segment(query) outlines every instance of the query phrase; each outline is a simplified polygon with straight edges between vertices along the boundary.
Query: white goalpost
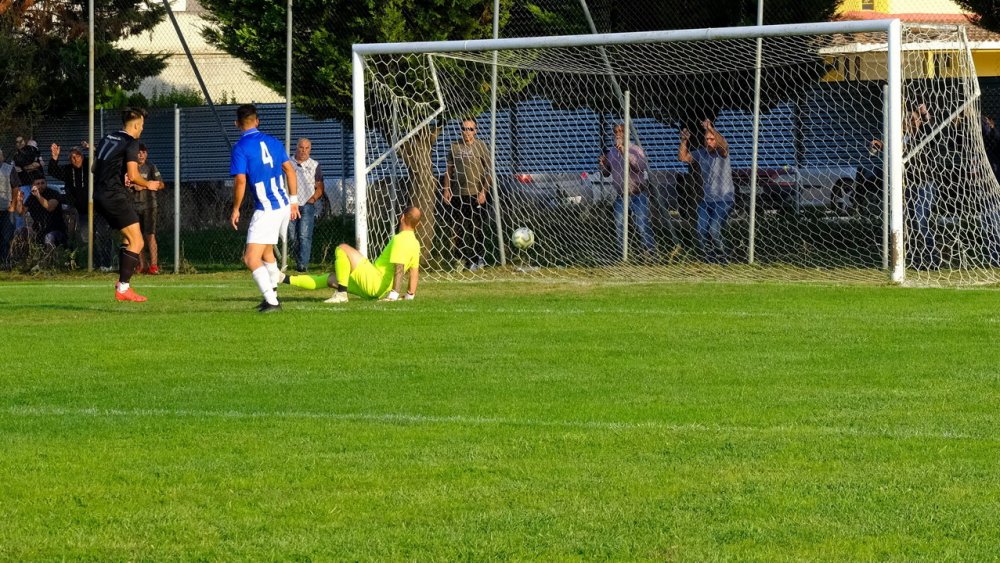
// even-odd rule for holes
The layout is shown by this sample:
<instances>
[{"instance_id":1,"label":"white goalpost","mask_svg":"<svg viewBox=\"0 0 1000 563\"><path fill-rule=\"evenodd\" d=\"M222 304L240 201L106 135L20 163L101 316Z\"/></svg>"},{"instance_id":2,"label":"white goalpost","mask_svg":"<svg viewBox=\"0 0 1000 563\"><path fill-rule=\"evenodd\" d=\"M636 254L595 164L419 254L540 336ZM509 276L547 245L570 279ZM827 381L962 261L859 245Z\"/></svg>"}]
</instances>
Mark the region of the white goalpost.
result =
<instances>
[{"instance_id":1,"label":"white goalpost","mask_svg":"<svg viewBox=\"0 0 1000 563\"><path fill-rule=\"evenodd\" d=\"M394 232L404 206L419 205L426 218L419 231L426 273L437 278L470 279L582 277L644 279L888 281L927 285L990 283L1000 279L1000 189L984 150L977 80L963 27L901 24L897 19L809 24L510 39L355 45L353 51L355 218L357 247L369 257L378 253ZM510 235L519 228L531 229L535 241L528 249L511 246ZM681 138L690 135L686 150L698 158L682 159ZM726 149L708 142L714 134ZM443 199L445 183L453 197Z\"/></svg>"}]
</instances>

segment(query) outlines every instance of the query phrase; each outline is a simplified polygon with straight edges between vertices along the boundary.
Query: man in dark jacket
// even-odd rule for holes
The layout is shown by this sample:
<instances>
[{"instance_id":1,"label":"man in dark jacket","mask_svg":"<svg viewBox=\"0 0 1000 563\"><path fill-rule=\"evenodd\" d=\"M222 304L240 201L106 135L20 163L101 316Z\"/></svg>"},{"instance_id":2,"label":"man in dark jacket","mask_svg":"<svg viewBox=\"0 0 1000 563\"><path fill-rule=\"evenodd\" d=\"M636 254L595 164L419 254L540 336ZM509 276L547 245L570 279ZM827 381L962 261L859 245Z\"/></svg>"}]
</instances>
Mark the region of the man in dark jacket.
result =
<instances>
[{"instance_id":1,"label":"man in dark jacket","mask_svg":"<svg viewBox=\"0 0 1000 563\"><path fill-rule=\"evenodd\" d=\"M87 182L87 159L83 151L89 148L86 142L82 142L80 147L72 147L68 164L58 164L62 148L56 143L51 144L51 156L48 166L48 174L64 183L67 202L76 210L75 217L71 221L75 226L75 230L83 246L87 245L88 225L88 204L89 196ZM111 234L105 218L95 214L93 227L95 236L94 253L95 268L111 268Z\"/></svg>"}]
</instances>

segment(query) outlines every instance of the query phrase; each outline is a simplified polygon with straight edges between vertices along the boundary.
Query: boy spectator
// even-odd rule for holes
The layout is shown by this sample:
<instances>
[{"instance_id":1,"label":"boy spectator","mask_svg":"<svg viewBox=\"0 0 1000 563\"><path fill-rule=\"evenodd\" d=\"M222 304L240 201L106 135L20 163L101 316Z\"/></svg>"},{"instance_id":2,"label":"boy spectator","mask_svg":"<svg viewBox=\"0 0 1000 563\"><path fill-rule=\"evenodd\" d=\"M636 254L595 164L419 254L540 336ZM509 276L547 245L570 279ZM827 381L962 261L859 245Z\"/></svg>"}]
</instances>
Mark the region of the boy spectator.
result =
<instances>
[{"instance_id":1,"label":"boy spectator","mask_svg":"<svg viewBox=\"0 0 1000 563\"><path fill-rule=\"evenodd\" d=\"M144 252L140 252L139 272L159 275L158 260L158 247L156 237L156 231L158 212L156 191L147 189L137 184L129 183L133 204L138 215L140 230L145 242L145 249L148 249L149 259L148 264L145 259ZM154 180L162 183L162 176L156 165L148 161L148 148L140 142L138 154L139 174L146 180Z\"/></svg>"}]
</instances>

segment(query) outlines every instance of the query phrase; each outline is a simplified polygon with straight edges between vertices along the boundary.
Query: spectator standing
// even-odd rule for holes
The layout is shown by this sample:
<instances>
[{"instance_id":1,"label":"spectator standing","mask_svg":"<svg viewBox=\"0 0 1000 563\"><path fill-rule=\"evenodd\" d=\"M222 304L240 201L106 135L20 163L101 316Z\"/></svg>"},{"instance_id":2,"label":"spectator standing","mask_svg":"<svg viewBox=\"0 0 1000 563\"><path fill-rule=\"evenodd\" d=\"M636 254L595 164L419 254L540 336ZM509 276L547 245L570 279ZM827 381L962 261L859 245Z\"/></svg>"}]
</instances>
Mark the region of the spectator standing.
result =
<instances>
[{"instance_id":1,"label":"spectator standing","mask_svg":"<svg viewBox=\"0 0 1000 563\"><path fill-rule=\"evenodd\" d=\"M442 202L450 212L452 224L452 250L454 259L462 261L462 265L474 272L486 267L485 258L484 208L491 183L491 165L488 147L484 142L476 138L477 124L474 119L465 119L462 123L462 139L451 145L447 155L447 164L443 184ZM471 234L472 242L471 246L465 244L466 234Z\"/></svg>"},{"instance_id":2,"label":"spectator standing","mask_svg":"<svg viewBox=\"0 0 1000 563\"><path fill-rule=\"evenodd\" d=\"M630 144L628 161L629 175L629 211L641 239L648 259L655 257L655 241L651 229L649 196L646 181L648 170L648 162L644 150L636 144ZM614 147L599 158L599 167L603 176L611 177L614 190L616 194L613 206L614 217L619 246L619 255L621 255L627 230L624 222L625 144L625 130L623 124L617 124L613 127Z\"/></svg>"},{"instance_id":3,"label":"spectator standing","mask_svg":"<svg viewBox=\"0 0 1000 563\"><path fill-rule=\"evenodd\" d=\"M908 254L910 265L919 270L939 269L941 258L936 242L932 221L938 185L935 177L941 165L946 159L944 143L939 142L926 144L916 152L904 169L904 180L906 187L908 241ZM910 114L905 124L903 140L904 147L908 152L916 148L933 128L933 116L924 103L920 103Z\"/></svg>"},{"instance_id":4,"label":"spectator standing","mask_svg":"<svg viewBox=\"0 0 1000 563\"><path fill-rule=\"evenodd\" d=\"M854 191L856 199L856 209L863 215L869 217L880 217L882 212L883 193L884 189L883 166L883 142L879 139L871 139L868 144L866 153L861 155L859 168L856 174Z\"/></svg>"},{"instance_id":5,"label":"spectator standing","mask_svg":"<svg viewBox=\"0 0 1000 563\"><path fill-rule=\"evenodd\" d=\"M40 160L39 152L35 141L26 141L22 135L15 138L15 151L12 156L14 166L19 176L19 185L23 188L29 188L24 190L27 196L35 179L44 178L44 173Z\"/></svg>"},{"instance_id":6,"label":"spectator standing","mask_svg":"<svg viewBox=\"0 0 1000 563\"><path fill-rule=\"evenodd\" d=\"M13 165L5 161L3 151L0 149L0 268L7 268L11 240L14 233L14 215L11 208L14 201L13 196L14 192L20 193L16 176Z\"/></svg>"},{"instance_id":7,"label":"spectator standing","mask_svg":"<svg viewBox=\"0 0 1000 563\"><path fill-rule=\"evenodd\" d=\"M703 197L697 209L697 227L698 241L705 260L710 263L728 264L728 255L722 234L734 202L735 192L732 175L727 141L715 128L711 120L706 119L702 123L705 145L693 151L689 149L690 132L686 128L681 131L681 136L678 157L682 162L699 165L703 182Z\"/></svg>"},{"instance_id":8,"label":"spectator standing","mask_svg":"<svg viewBox=\"0 0 1000 563\"><path fill-rule=\"evenodd\" d=\"M20 135L15 138L15 150L12 155L12 162L17 180L16 186L22 193L23 201L27 201L30 195L31 186L34 180L45 176L38 161L38 152L33 142L28 141ZM15 229L21 229L27 226L22 215L15 215Z\"/></svg>"},{"instance_id":9,"label":"spectator standing","mask_svg":"<svg viewBox=\"0 0 1000 563\"><path fill-rule=\"evenodd\" d=\"M140 262L138 268L138 272L159 275L158 258L158 246L156 235L158 213L157 196L157 190L150 190L140 185L126 182L131 191L132 201L139 219L139 227L145 243L144 249L148 251L149 259L148 264L145 260L144 252L139 253ZM140 142L138 156L139 175L146 180L153 180L162 184L162 176L156 165L148 160L148 148Z\"/></svg>"},{"instance_id":10,"label":"spectator standing","mask_svg":"<svg viewBox=\"0 0 1000 563\"><path fill-rule=\"evenodd\" d=\"M298 141L292 163L297 176L298 192L297 199L299 204L300 218L289 222L289 242L295 242L297 246L296 261L295 269L299 272L307 272L311 258L312 241L316 215L320 209L319 205L324 193L322 168L319 163L310 157L311 151L311 141L305 137Z\"/></svg>"},{"instance_id":11,"label":"spectator standing","mask_svg":"<svg viewBox=\"0 0 1000 563\"><path fill-rule=\"evenodd\" d=\"M65 186L66 195L74 211L67 219L67 236L75 234L82 246L86 246L88 242L89 191L87 186L88 176L88 158L83 152L89 148L85 141L78 146L72 148L69 153L69 163L60 165L61 146L53 143L50 148L50 158L47 169L49 175L63 182ZM111 268L111 234L106 219L96 214L93 222L95 267L104 270Z\"/></svg>"},{"instance_id":12,"label":"spectator standing","mask_svg":"<svg viewBox=\"0 0 1000 563\"><path fill-rule=\"evenodd\" d=\"M980 117L985 151L991 169L995 177L1000 177L1000 130L997 129L994 119L989 116L984 115Z\"/></svg>"},{"instance_id":13,"label":"spectator standing","mask_svg":"<svg viewBox=\"0 0 1000 563\"><path fill-rule=\"evenodd\" d=\"M984 233L983 241L989 262L992 267L1000 267L1000 204L994 191L986 188L980 195L979 199L981 222ZM982 131L985 151L994 179L1000 178L1000 132L997 128L993 118L985 115L981 118Z\"/></svg>"}]
</instances>

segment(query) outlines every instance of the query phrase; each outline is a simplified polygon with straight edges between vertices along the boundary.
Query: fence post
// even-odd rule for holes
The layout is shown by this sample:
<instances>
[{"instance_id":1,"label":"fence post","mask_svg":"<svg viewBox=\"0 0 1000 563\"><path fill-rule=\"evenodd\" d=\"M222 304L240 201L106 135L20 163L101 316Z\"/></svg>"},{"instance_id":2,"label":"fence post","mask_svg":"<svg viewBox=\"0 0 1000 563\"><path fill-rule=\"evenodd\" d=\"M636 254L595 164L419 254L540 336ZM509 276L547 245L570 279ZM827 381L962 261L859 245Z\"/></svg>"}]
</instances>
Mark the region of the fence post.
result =
<instances>
[{"instance_id":1,"label":"fence post","mask_svg":"<svg viewBox=\"0 0 1000 563\"><path fill-rule=\"evenodd\" d=\"M181 208L180 203L181 199L180 195L181 191L180 162L181 149L180 140L180 109L175 103L174 110L174 274L180 273L180 226Z\"/></svg>"}]
</instances>

